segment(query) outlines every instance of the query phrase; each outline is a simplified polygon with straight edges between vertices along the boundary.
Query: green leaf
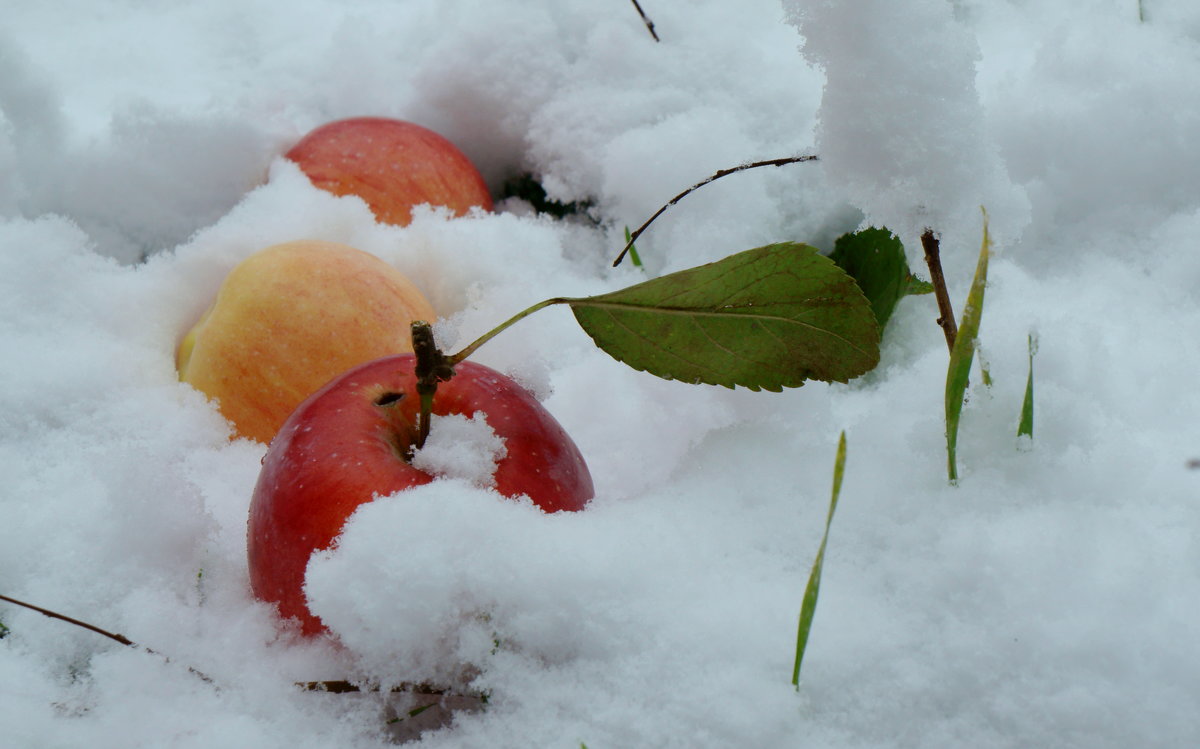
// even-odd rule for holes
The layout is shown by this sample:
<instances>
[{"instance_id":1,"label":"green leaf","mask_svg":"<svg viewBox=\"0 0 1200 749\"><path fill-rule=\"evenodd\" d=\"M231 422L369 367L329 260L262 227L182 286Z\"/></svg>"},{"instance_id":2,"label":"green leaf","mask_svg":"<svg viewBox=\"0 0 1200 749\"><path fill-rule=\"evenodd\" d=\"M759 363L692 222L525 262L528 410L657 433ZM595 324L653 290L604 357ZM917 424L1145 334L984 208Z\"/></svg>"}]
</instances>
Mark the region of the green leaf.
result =
<instances>
[{"instance_id":1,"label":"green leaf","mask_svg":"<svg viewBox=\"0 0 1200 749\"><path fill-rule=\"evenodd\" d=\"M843 480L846 455L846 440L844 431L840 435L834 466L832 494L825 529L810 574L804 595L799 620L792 683L798 689L801 666L806 649L818 599L824 557L831 525L838 501Z\"/></svg>"},{"instance_id":2,"label":"green leaf","mask_svg":"<svg viewBox=\"0 0 1200 749\"><path fill-rule=\"evenodd\" d=\"M934 293L935 289L933 284L923 280L912 274L909 278L907 293L909 295L922 295Z\"/></svg>"},{"instance_id":3,"label":"green leaf","mask_svg":"<svg viewBox=\"0 0 1200 749\"><path fill-rule=\"evenodd\" d=\"M909 269L903 245L898 238L885 228L870 228L846 234L837 239L830 259L854 278L870 301L881 330L885 327L900 299L905 295L931 293L933 289L932 285L915 277Z\"/></svg>"},{"instance_id":4,"label":"green leaf","mask_svg":"<svg viewBox=\"0 0 1200 749\"><path fill-rule=\"evenodd\" d=\"M957 440L960 420L969 374L977 344L978 333L982 316L991 243L988 231L987 216L984 212L983 235L980 253L974 278L962 313L948 367L945 391L945 403L948 475L951 483L956 484L958 480L957 465Z\"/></svg>"},{"instance_id":5,"label":"green leaf","mask_svg":"<svg viewBox=\"0 0 1200 749\"><path fill-rule=\"evenodd\" d=\"M808 379L843 382L871 370L879 361L879 330L867 300L850 277L811 246L793 243L768 245L733 255L719 261L654 279L612 293L581 299L566 299L581 326L605 352L628 365L666 379L772 391L801 386Z\"/></svg>"},{"instance_id":6,"label":"green leaf","mask_svg":"<svg viewBox=\"0 0 1200 749\"><path fill-rule=\"evenodd\" d=\"M1027 437L1032 440L1033 434L1034 404L1033 399L1033 359L1037 349L1037 340L1031 333L1028 337L1028 374L1025 392L1018 427L1018 437Z\"/></svg>"}]
</instances>

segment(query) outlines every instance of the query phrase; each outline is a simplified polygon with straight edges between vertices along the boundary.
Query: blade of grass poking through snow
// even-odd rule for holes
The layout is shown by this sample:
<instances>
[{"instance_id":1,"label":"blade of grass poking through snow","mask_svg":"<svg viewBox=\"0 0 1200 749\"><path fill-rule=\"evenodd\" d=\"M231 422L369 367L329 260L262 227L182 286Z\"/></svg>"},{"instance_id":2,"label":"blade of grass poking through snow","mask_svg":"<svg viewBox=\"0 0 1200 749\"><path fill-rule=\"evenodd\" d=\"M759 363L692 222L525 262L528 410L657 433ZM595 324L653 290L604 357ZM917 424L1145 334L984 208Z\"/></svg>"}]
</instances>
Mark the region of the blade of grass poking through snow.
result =
<instances>
[{"instance_id":1,"label":"blade of grass poking through snow","mask_svg":"<svg viewBox=\"0 0 1200 749\"><path fill-rule=\"evenodd\" d=\"M666 379L770 391L799 386L809 379L844 382L871 370L879 360L879 330L867 298L847 274L810 246L785 242L741 252L716 262L656 278L612 293L567 301L581 326L605 352L630 366Z\"/></svg>"},{"instance_id":2,"label":"blade of grass poking through snow","mask_svg":"<svg viewBox=\"0 0 1200 749\"><path fill-rule=\"evenodd\" d=\"M624 232L629 252L630 260L635 267L642 268L643 266L642 262L636 248L633 242L630 230L627 225Z\"/></svg>"},{"instance_id":3,"label":"blade of grass poking through snow","mask_svg":"<svg viewBox=\"0 0 1200 749\"><path fill-rule=\"evenodd\" d=\"M832 494L824 532L810 574L803 599L799 619L796 648L792 680L792 684L799 690L799 676L810 633L818 598L824 557L831 524L838 503L844 472L846 453L846 440L844 430L840 436L834 465Z\"/></svg>"},{"instance_id":4,"label":"blade of grass poking through snow","mask_svg":"<svg viewBox=\"0 0 1200 749\"><path fill-rule=\"evenodd\" d=\"M983 216L983 235L980 253L975 274L959 324L948 367L945 391L945 406L948 476L951 483L956 485L958 480L957 459L957 442L959 425L969 374L974 356L983 309L990 248L986 211Z\"/></svg>"},{"instance_id":5,"label":"blade of grass poking through snow","mask_svg":"<svg viewBox=\"0 0 1200 749\"><path fill-rule=\"evenodd\" d=\"M1018 438L1027 438L1032 441L1033 435L1034 412L1033 393L1034 388L1033 373L1033 360L1037 347L1037 342L1032 333L1028 335L1028 375L1018 428Z\"/></svg>"}]
</instances>

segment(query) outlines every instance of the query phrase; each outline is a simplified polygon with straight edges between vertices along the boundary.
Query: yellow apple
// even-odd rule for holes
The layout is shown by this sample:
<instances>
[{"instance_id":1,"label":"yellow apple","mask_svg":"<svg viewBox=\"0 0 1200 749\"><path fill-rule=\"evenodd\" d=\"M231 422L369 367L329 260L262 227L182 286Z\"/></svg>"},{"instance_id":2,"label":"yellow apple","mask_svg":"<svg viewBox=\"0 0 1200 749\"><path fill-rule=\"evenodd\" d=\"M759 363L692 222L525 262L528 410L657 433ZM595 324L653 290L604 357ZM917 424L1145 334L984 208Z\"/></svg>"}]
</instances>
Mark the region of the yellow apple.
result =
<instances>
[{"instance_id":1,"label":"yellow apple","mask_svg":"<svg viewBox=\"0 0 1200 749\"><path fill-rule=\"evenodd\" d=\"M238 435L268 443L298 404L334 377L355 366L377 358L411 351L410 324L415 319L433 321L434 310L419 290L395 268L374 255L332 241L300 240L272 246L257 252L236 266L223 281L214 303L180 342L176 361L180 379L216 400L223 415L235 426Z\"/></svg>"}]
</instances>

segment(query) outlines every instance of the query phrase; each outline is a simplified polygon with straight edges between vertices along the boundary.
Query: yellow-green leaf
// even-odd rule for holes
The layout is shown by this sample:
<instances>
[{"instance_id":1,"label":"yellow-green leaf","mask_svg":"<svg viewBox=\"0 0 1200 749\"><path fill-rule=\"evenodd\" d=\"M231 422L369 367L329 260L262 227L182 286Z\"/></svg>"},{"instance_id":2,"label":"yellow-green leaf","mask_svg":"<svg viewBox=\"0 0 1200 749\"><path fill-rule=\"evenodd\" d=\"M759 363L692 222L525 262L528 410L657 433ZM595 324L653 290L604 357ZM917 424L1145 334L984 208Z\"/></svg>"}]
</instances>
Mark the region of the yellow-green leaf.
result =
<instances>
[{"instance_id":1,"label":"yellow-green leaf","mask_svg":"<svg viewBox=\"0 0 1200 749\"><path fill-rule=\"evenodd\" d=\"M950 483L957 483L958 478L957 461L957 441L961 414L970 371L976 348L983 309L991 243L988 231L987 217L985 212L981 248L974 278L962 313L948 367L945 391L945 407L948 471Z\"/></svg>"}]
</instances>

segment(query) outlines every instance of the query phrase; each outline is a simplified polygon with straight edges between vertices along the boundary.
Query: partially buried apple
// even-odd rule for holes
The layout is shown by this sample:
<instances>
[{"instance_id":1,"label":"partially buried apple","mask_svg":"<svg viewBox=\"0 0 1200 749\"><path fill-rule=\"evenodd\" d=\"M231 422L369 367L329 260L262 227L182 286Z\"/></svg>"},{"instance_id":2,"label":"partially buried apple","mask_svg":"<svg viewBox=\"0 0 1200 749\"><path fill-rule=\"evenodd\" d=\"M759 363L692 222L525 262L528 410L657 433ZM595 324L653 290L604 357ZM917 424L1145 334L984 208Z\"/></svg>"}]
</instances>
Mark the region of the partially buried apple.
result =
<instances>
[{"instance_id":1,"label":"partially buried apple","mask_svg":"<svg viewBox=\"0 0 1200 749\"><path fill-rule=\"evenodd\" d=\"M303 240L278 244L255 253L236 266L223 281L214 302L182 340L176 357L179 377L213 399L240 436L268 443L295 407L332 378L354 366L384 356L411 351L410 323L417 319L430 320L435 312L423 294L397 269L372 254L334 242Z\"/></svg>"},{"instance_id":2,"label":"partially buried apple","mask_svg":"<svg viewBox=\"0 0 1200 749\"><path fill-rule=\"evenodd\" d=\"M474 206L490 211L493 205L486 183L473 163L451 142L434 131L407 121L376 117L358 117L332 122L317 128L303 138L284 155L296 163L316 186L339 196L354 195L364 200L380 222L404 226L411 222L413 208L423 204L450 208L455 215L464 215Z\"/></svg>"},{"instance_id":3,"label":"partially buried apple","mask_svg":"<svg viewBox=\"0 0 1200 749\"><path fill-rule=\"evenodd\" d=\"M291 415L268 450L251 501L248 531L248 561L252 591L258 599L276 604L282 617L298 619L304 634L318 634L326 628L309 610L303 589L307 565L313 552L331 547L349 517L364 502L433 481L435 477L409 463L415 439L419 407L413 354L381 358L345 372L308 399ZM524 495L545 512L580 511L593 496L592 479L580 451L562 427L531 394L513 380L483 365L465 361L455 366L457 374L438 388L433 404L434 415L459 414L470 417L482 411L490 428L505 441L505 451L495 467L495 489L505 497Z\"/></svg>"}]
</instances>

